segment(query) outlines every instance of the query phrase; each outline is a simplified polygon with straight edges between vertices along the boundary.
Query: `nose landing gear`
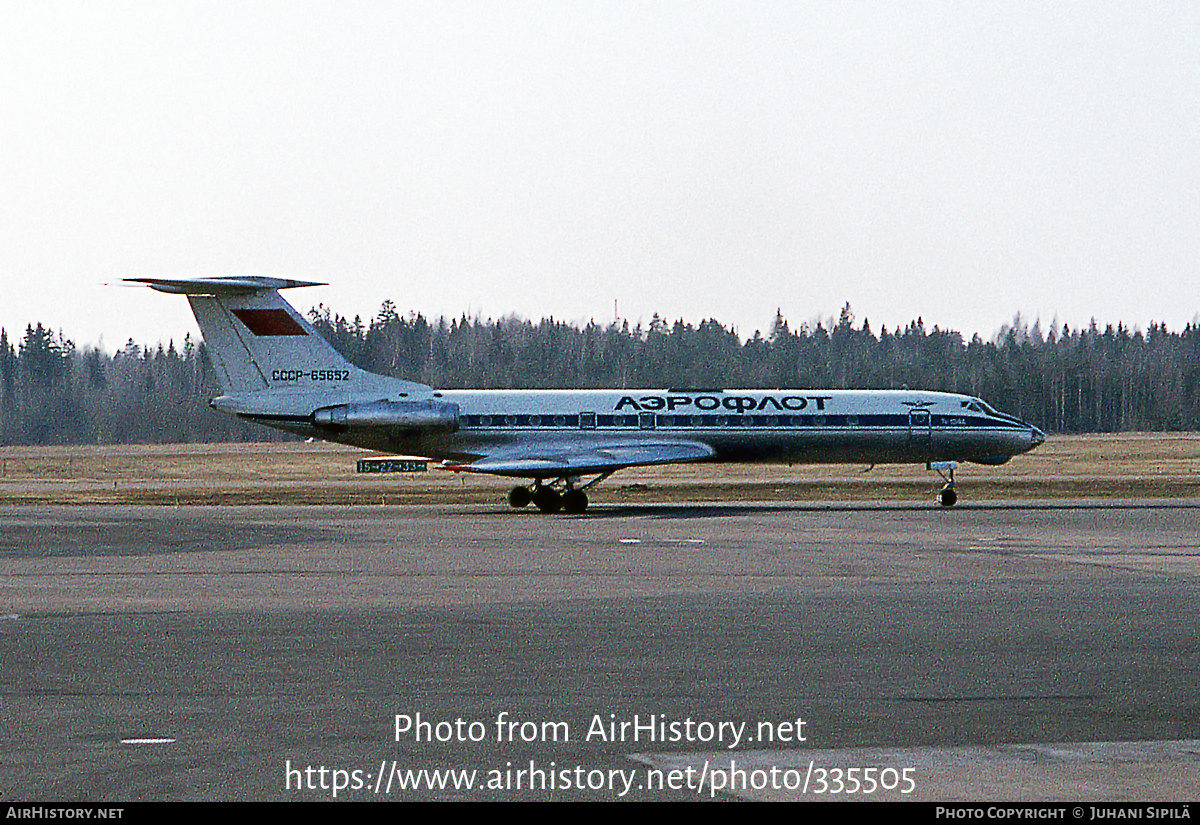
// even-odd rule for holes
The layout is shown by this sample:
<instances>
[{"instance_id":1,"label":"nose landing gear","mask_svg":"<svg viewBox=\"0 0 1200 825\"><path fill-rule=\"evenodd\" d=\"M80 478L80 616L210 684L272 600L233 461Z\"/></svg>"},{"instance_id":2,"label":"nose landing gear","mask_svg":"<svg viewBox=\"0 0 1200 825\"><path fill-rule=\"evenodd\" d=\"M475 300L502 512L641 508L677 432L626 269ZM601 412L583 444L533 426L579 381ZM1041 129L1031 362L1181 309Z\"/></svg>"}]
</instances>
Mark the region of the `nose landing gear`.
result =
<instances>
[{"instance_id":1,"label":"nose landing gear","mask_svg":"<svg viewBox=\"0 0 1200 825\"><path fill-rule=\"evenodd\" d=\"M927 469L936 471L946 483L939 492L937 498L940 505L944 507L953 507L957 502L958 498L954 481L954 471L958 465L956 461L946 461L942 462L927 462Z\"/></svg>"}]
</instances>

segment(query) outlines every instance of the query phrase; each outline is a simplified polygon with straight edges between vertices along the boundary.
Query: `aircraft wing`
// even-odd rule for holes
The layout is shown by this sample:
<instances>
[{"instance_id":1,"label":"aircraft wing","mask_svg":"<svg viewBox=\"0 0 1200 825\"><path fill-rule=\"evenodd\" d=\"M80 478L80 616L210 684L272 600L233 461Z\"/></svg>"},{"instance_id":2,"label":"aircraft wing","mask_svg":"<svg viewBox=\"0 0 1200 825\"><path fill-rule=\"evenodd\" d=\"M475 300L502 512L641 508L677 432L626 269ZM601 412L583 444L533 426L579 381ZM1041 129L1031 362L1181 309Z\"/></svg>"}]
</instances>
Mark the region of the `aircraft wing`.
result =
<instances>
[{"instance_id":1,"label":"aircraft wing","mask_svg":"<svg viewBox=\"0 0 1200 825\"><path fill-rule=\"evenodd\" d=\"M529 445L516 449L507 449L484 457L468 464L445 464L450 470L529 478L613 472L626 467L700 461L713 457L715 451L706 444L682 441L642 442L614 443L586 447L567 445Z\"/></svg>"}]
</instances>

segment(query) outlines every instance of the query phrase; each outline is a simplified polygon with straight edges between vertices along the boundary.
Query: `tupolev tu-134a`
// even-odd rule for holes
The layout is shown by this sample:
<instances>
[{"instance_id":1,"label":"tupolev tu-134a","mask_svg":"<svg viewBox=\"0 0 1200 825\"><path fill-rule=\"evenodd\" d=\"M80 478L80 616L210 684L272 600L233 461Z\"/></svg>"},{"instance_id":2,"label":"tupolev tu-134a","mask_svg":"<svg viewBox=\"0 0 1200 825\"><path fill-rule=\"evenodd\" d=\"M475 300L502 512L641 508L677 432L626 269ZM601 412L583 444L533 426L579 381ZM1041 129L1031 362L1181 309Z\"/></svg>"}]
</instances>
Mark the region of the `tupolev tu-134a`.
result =
<instances>
[{"instance_id":1,"label":"tupolev tu-134a","mask_svg":"<svg viewBox=\"0 0 1200 825\"><path fill-rule=\"evenodd\" d=\"M542 512L584 512L588 489L622 468L686 462L742 462L922 464L942 475L946 483L937 497L944 507L957 502L953 472L960 461L996 466L1043 443L1045 436L1037 427L997 411L975 396L904 390L628 390L445 390L364 371L348 363L277 291L281 289L322 284L258 276L184 279L129 278L161 292L187 295L224 392L210 404L222 412L301 435L373 450L426 456L451 470L529 479L508 494L514 508L534 503Z\"/></svg>"}]
</instances>

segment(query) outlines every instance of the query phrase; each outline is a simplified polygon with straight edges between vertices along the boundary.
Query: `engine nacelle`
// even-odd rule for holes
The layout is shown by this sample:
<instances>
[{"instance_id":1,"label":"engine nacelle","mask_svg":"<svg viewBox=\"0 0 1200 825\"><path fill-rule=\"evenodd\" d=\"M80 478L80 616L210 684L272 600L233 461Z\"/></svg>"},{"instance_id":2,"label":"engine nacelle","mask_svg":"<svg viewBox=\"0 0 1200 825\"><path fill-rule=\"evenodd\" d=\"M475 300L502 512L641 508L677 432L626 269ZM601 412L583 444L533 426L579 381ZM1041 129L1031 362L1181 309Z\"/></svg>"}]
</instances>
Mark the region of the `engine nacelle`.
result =
<instances>
[{"instance_id":1,"label":"engine nacelle","mask_svg":"<svg viewBox=\"0 0 1200 825\"><path fill-rule=\"evenodd\" d=\"M415 430L457 431L459 421L459 409L457 404L432 400L411 402L382 400L374 402L345 404L318 409L313 414L313 421L318 426L336 429L360 428L387 428Z\"/></svg>"}]
</instances>

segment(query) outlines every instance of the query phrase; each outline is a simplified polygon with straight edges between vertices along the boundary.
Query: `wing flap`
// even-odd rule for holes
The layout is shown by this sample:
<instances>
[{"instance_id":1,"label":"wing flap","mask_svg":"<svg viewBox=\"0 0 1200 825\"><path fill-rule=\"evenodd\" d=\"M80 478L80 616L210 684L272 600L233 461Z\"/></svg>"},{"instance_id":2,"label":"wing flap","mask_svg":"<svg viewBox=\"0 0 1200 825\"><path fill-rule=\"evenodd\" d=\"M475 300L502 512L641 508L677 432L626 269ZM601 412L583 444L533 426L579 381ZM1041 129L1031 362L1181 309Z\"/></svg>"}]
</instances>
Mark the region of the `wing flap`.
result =
<instances>
[{"instance_id":1,"label":"wing flap","mask_svg":"<svg viewBox=\"0 0 1200 825\"><path fill-rule=\"evenodd\" d=\"M519 451L505 451L487 456L469 464L446 464L449 470L517 477L540 477L604 473L628 467L700 461L713 457L715 451L707 445L695 442L667 442L645 443L632 442L595 446L586 448L566 446L559 447L531 445Z\"/></svg>"}]
</instances>

